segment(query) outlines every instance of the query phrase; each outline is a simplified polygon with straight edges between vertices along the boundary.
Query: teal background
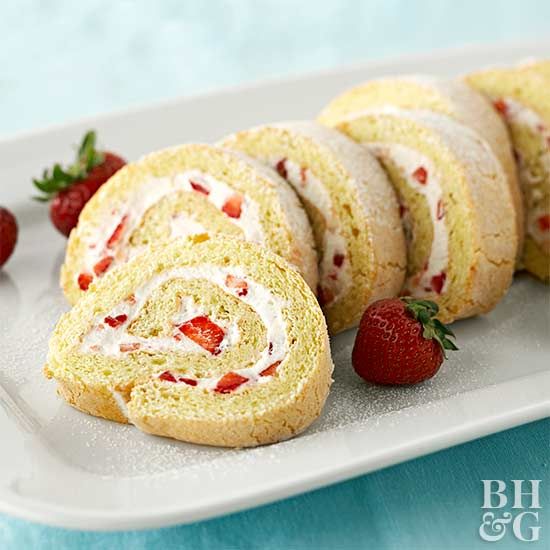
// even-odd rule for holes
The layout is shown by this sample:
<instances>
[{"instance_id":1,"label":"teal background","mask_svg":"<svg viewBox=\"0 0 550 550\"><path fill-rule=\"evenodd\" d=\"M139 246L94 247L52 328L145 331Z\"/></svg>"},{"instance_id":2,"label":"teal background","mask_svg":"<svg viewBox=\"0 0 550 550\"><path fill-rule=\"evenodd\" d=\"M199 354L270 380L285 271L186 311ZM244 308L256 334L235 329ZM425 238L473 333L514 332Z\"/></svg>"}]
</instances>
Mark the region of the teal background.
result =
<instances>
[{"instance_id":1,"label":"teal background","mask_svg":"<svg viewBox=\"0 0 550 550\"><path fill-rule=\"evenodd\" d=\"M550 2L546 0L480 0L258 1L130 1L86 0L79 1L3 0L0 4L0 136L57 123L75 118L161 99L202 92L222 86L334 67L338 65L473 43L513 42L548 37L550 26ZM107 534L78 532L39 526L0 515L0 550L55 549L240 549L389 549L550 548L549 500L550 420L543 420L311 493L224 518L162 530ZM480 541L477 532L481 518L482 491L481 478L504 479L542 479L543 501L541 543L518 543L509 535L494 545Z\"/></svg>"}]
</instances>

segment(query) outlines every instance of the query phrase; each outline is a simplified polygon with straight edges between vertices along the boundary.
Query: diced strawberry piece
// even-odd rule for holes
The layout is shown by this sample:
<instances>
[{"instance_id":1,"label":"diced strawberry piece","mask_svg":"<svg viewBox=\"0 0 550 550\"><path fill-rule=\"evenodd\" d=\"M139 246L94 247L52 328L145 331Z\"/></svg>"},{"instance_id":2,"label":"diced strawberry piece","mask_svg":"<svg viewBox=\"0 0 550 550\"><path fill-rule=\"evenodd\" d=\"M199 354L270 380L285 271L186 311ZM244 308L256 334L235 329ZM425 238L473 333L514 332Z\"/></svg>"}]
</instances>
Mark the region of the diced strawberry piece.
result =
<instances>
[{"instance_id":1,"label":"diced strawberry piece","mask_svg":"<svg viewBox=\"0 0 550 550\"><path fill-rule=\"evenodd\" d=\"M80 273L78 277L78 281L79 288L83 291L87 291L89 286L93 280L93 276L91 274L87 273Z\"/></svg>"},{"instance_id":2,"label":"diced strawberry piece","mask_svg":"<svg viewBox=\"0 0 550 550\"><path fill-rule=\"evenodd\" d=\"M541 216L537 219L537 223L539 228L542 232L550 231L550 215L546 214Z\"/></svg>"},{"instance_id":3,"label":"diced strawberry piece","mask_svg":"<svg viewBox=\"0 0 550 550\"><path fill-rule=\"evenodd\" d=\"M227 216L238 219L241 215L242 210L243 196L239 194L234 194L223 204L222 210Z\"/></svg>"},{"instance_id":4,"label":"diced strawberry piece","mask_svg":"<svg viewBox=\"0 0 550 550\"><path fill-rule=\"evenodd\" d=\"M109 238L106 245L109 249L114 247L120 239L123 231L125 227L128 217L127 215L122 217L120 222L115 229Z\"/></svg>"},{"instance_id":5,"label":"diced strawberry piece","mask_svg":"<svg viewBox=\"0 0 550 550\"><path fill-rule=\"evenodd\" d=\"M273 376L275 373L278 366L280 365L281 361L276 361L265 369L260 372L260 376Z\"/></svg>"},{"instance_id":6,"label":"diced strawberry piece","mask_svg":"<svg viewBox=\"0 0 550 550\"><path fill-rule=\"evenodd\" d=\"M105 256L94 265L93 269L96 276L100 276L101 275L106 271L108 270L114 259L114 257L112 256Z\"/></svg>"},{"instance_id":7,"label":"diced strawberry piece","mask_svg":"<svg viewBox=\"0 0 550 550\"><path fill-rule=\"evenodd\" d=\"M493 104L495 108L501 115L506 116L508 111L508 106L506 103L503 99L498 99L493 102Z\"/></svg>"},{"instance_id":8,"label":"diced strawberry piece","mask_svg":"<svg viewBox=\"0 0 550 550\"><path fill-rule=\"evenodd\" d=\"M191 180L189 182L194 191L207 195L211 194L210 193L209 189L198 183Z\"/></svg>"},{"instance_id":9,"label":"diced strawberry piece","mask_svg":"<svg viewBox=\"0 0 550 550\"><path fill-rule=\"evenodd\" d=\"M246 296L248 292L248 285L246 281L233 275L228 274L225 281L226 287L234 289L237 291L238 296Z\"/></svg>"},{"instance_id":10,"label":"diced strawberry piece","mask_svg":"<svg viewBox=\"0 0 550 550\"><path fill-rule=\"evenodd\" d=\"M424 167L420 166L412 173L413 178L417 180L420 184L426 184L428 176L427 170Z\"/></svg>"},{"instance_id":11,"label":"diced strawberry piece","mask_svg":"<svg viewBox=\"0 0 550 550\"><path fill-rule=\"evenodd\" d=\"M279 175L285 179L286 179L288 175L286 167L286 158L282 158L284 159L279 160L276 165L276 170L279 174Z\"/></svg>"},{"instance_id":12,"label":"diced strawberry piece","mask_svg":"<svg viewBox=\"0 0 550 550\"><path fill-rule=\"evenodd\" d=\"M197 380L189 378L184 377L180 377L179 379L178 377L178 382L181 382L191 386L197 386Z\"/></svg>"},{"instance_id":13,"label":"diced strawberry piece","mask_svg":"<svg viewBox=\"0 0 550 550\"><path fill-rule=\"evenodd\" d=\"M444 285L446 280L446 273L444 272L439 273L441 274L435 275L431 278L431 284L432 290L434 290L437 294L441 294Z\"/></svg>"},{"instance_id":14,"label":"diced strawberry piece","mask_svg":"<svg viewBox=\"0 0 550 550\"><path fill-rule=\"evenodd\" d=\"M336 253L333 257L333 264L337 267L339 268L342 267L345 257L345 255L340 253Z\"/></svg>"},{"instance_id":15,"label":"diced strawberry piece","mask_svg":"<svg viewBox=\"0 0 550 550\"><path fill-rule=\"evenodd\" d=\"M334 297L333 293L329 288L318 286L317 290L318 300L319 304L322 306L326 305L333 301Z\"/></svg>"},{"instance_id":16,"label":"diced strawberry piece","mask_svg":"<svg viewBox=\"0 0 550 550\"><path fill-rule=\"evenodd\" d=\"M108 316L104 319L104 323L108 325L113 328L117 328L123 324L127 319L128 318L126 314L122 314L115 317L109 316Z\"/></svg>"},{"instance_id":17,"label":"diced strawberry piece","mask_svg":"<svg viewBox=\"0 0 550 550\"><path fill-rule=\"evenodd\" d=\"M442 200L440 199L437 204L437 210L436 217L437 215L437 220L441 220L444 216L445 215L445 211Z\"/></svg>"},{"instance_id":18,"label":"diced strawberry piece","mask_svg":"<svg viewBox=\"0 0 550 550\"><path fill-rule=\"evenodd\" d=\"M219 353L219 346L224 339L225 333L223 329L213 322L206 316L198 316L178 326L179 330L187 337L208 351L213 354Z\"/></svg>"},{"instance_id":19,"label":"diced strawberry piece","mask_svg":"<svg viewBox=\"0 0 550 550\"><path fill-rule=\"evenodd\" d=\"M161 380L174 383L177 382L176 378L168 371L164 371L159 377Z\"/></svg>"},{"instance_id":20,"label":"diced strawberry piece","mask_svg":"<svg viewBox=\"0 0 550 550\"><path fill-rule=\"evenodd\" d=\"M248 378L242 376L236 373L232 372L227 372L218 382L214 391L225 394L230 392L236 389L243 384L248 381Z\"/></svg>"},{"instance_id":21,"label":"diced strawberry piece","mask_svg":"<svg viewBox=\"0 0 550 550\"><path fill-rule=\"evenodd\" d=\"M121 352L128 352L137 350L141 347L139 343L125 343L119 345L119 348Z\"/></svg>"},{"instance_id":22,"label":"diced strawberry piece","mask_svg":"<svg viewBox=\"0 0 550 550\"><path fill-rule=\"evenodd\" d=\"M305 167L301 167L300 172L300 177L302 185L306 185L307 181L307 168Z\"/></svg>"}]
</instances>

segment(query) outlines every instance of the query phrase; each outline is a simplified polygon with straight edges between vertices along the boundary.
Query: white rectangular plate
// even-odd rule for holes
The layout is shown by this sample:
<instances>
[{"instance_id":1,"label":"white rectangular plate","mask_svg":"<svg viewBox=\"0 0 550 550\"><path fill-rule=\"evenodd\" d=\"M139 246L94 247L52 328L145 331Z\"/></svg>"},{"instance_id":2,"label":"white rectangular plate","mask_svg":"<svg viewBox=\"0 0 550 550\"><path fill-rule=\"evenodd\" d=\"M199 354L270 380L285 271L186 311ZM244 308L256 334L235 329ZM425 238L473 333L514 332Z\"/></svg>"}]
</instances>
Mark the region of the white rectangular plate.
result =
<instances>
[{"instance_id":1,"label":"white rectangular plate","mask_svg":"<svg viewBox=\"0 0 550 550\"><path fill-rule=\"evenodd\" d=\"M0 142L0 171L1 201L16 213L21 229L19 246L0 279L0 433L3 441L0 456L0 511L41 522L80 529L123 529L153 527L194 521L271 501L347 478L548 415L548 396L550 385L548 288L526 277L518 277L506 298L490 315L455 324L461 351L453 354L436 378L415 388L379 388L362 383L349 366L353 331L332 339L336 380L322 417L302 436L287 442L251 450L228 450L196 446L146 435L133 428L87 416L67 406L56 396L54 384L45 380L41 372L50 333L60 313L68 308L57 285L65 242L50 225L45 207L31 201L31 177L65 154L69 159L69 144L76 143L85 129L95 127L103 143L130 158L164 146L189 141L213 141L232 131L268 121L314 117L321 107L343 88L371 77L395 73L429 72L441 75L457 74L488 64L514 62L530 56L550 56L550 43L516 47L475 48L365 65L293 80L279 81L105 116Z\"/></svg>"}]
</instances>

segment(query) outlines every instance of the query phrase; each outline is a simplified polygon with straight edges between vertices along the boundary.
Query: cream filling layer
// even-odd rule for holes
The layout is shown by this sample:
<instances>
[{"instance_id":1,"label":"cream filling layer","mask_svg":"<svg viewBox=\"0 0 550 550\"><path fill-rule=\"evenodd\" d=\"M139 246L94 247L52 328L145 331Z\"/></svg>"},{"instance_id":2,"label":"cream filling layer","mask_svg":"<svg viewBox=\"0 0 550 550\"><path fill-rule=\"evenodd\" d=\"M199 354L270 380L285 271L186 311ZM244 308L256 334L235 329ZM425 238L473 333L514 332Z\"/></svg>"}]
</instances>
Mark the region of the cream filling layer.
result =
<instances>
[{"instance_id":1,"label":"cream filling layer","mask_svg":"<svg viewBox=\"0 0 550 550\"><path fill-rule=\"evenodd\" d=\"M403 145L394 143L373 142L365 144L373 154L383 162L389 161L398 167L407 185L416 192L424 197L428 206L433 230L433 238L428 259L422 270L408 276L404 289L415 296L421 297L435 293L440 294L444 293L448 283L446 274L449 260L449 252L448 233L445 221L445 209L442 190L437 170L432 160L418 151ZM407 244L410 248L415 246L415 237L411 220L412 215L408 206L400 194L400 209L407 239Z\"/></svg>"},{"instance_id":2,"label":"cream filling layer","mask_svg":"<svg viewBox=\"0 0 550 550\"><path fill-rule=\"evenodd\" d=\"M346 294L352 284L351 267L347 251L347 242L339 219L335 212L332 200L328 191L320 179L313 174L310 169L287 158L267 159L266 162L275 168L292 186L300 197L310 203L319 211L325 222L325 229L319 254L319 269L321 293L327 298L324 305L330 305L338 301L342 296Z\"/></svg>"},{"instance_id":3,"label":"cream filling layer","mask_svg":"<svg viewBox=\"0 0 550 550\"><path fill-rule=\"evenodd\" d=\"M84 335L80 348L81 353L98 353L117 358L123 357L127 352L121 350L139 346L139 351L154 352L166 351L210 355L210 353L192 340L182 335L181 339L177 340L172 337L160 337L144 338L129 334L126 330L136 318L153 291L161 285L173 279L191 280L196 279L206 280L220 287L225 291L237 296L257 313L266 329L268 345L262 351L259 359L250 367L231 371L248 379L241 387L252 384L268 382L271 376L261 376L261 372L278 361L283 362L289 349L286 332L286 325L281 311L285 306L285 301L271 293L269 289L248 278L245 272L240 269L219 267L214 265L204 265L199 267L176 268L157 275L136 290L131 298L120 303L108 313L97 316L93 321L91 329ZM172 322L176 325L203 314L202 310L190 296L182 300L180 310ZM219 325L224 329L225 335L219 347L221 353L237 344L240 336L237 324L235 321L228 326ZM222 376L196 379L197 387L213 391ZM247 291L244 296L239 290L226 284L228 275L246 281ZM127 317L116 329L103 323L106 317L115 318L122 315Z\"/></svg>"},{"instance_id":4,"label":"cream filling layer","mask_svg":"<svg viewBox=\"0 0 550 550\"><path fill-rule=\"evenodd\" d=\"M247 196L236 191L227 184L207 174L197 170L190 170L170 177L151 178L146 181L129 196L114 204L111 210L84 239L86 246L86 253L83 260L83 271L93 275L98 262L107 257L112 258L106 270L125 262L142 252L142 247L134 247L129 251L128 241L148 210L166 196L176 192L185 191L199 193L226 215L228 219L242 230L246 240L264 244L265 238L258 204ZM182 214L171 220L171 237L175 237L204 232L206 228L195 218ZM232 216L224 212L224 206L235 196L240 197L239 216ZM120 226L119 239L111 246L106 245Z\"/></svg>"}]
</instances>

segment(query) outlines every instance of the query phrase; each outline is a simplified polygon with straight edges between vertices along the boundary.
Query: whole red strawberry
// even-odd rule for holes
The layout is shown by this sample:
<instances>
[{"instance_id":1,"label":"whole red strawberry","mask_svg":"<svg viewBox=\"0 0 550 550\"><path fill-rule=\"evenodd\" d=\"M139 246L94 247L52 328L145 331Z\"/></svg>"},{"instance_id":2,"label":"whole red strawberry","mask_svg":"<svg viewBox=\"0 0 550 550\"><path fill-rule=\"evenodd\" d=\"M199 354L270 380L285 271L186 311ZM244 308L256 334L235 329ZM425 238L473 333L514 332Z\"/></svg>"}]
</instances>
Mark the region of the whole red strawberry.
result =
<instances>
[{"instance_id":1,"label":"whole red strawberry","mask_svg":"<svg viewBox=\"0 0 550 550\"><path fill-rule=\"evenodd\" d=\"M126 164L125 160L113 153L97 151L95 147L96 141L96 135L94 131L89 131L85 135L78 150L77 157L74 164L65 169L56 163L51 171L45 170L41 180L33 179L35 186L44 194L36 199L43 201L48 201L52 199L50 206L50 217L55 227L66 237L77 224L79 215L85 204L104 182Z\"/></svg>"},{"instance_id":2,"label":"whole red strawberry","mask_svg":"<svg viewBox=\"0 0 550 550\"><path fill-rule=\"evenodd\" d=\"M16 220L12 213L3 207L0 207L0 268L4 265L13 252L17 241L18 229Z\"/></svg>"},{"instance_id":3,"label":"whole red strawberry","mask_svg":"<svg viewBox=\"0 0 550 550\"><path fill-rule=\"evenodd\" d=\"M455 337L451 330L435 318L439 310L436 303L425 300L415 300L410 298L381 299L368 307L361 319L352 354L352 363L357 374L369 382L380 384L414 384L432 377L437 373L445 357L445 350L458 350L456 346L448 337Z\"/></svg>"}]
</instances>

